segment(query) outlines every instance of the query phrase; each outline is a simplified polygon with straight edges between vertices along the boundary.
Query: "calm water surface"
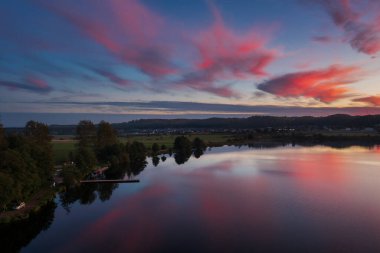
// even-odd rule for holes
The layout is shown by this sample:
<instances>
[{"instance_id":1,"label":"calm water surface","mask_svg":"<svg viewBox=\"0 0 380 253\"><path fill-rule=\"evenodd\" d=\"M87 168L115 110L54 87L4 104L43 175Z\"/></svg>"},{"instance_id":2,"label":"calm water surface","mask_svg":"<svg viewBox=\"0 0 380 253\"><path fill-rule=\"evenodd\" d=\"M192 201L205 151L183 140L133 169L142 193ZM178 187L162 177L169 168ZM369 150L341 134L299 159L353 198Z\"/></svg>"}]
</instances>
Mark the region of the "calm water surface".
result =
<instances>
[{"instance_id":1,"label":"calm water surface","mask_svg":"<svg viewBox=\"0 0 380 253\"><path fill-rule=\"evenodd\" d=\"M170 156L165 162L161 161L157 167L153 166L150 157L148 166L137 176L141 183L134 184L104 185L82 191L79 198L65 199L56 197L56 204L30 224L36 231L29 234L31 238L17 239L11 238L4 244L24 245L21 252L232 252L380 252L380 147L371 148L353 147L340 149L318 146L312 147L287 146L267 149L250 149L246 147L224 147L212 149L198 159L192 157L184 164L178 166ZM16 233L21 237L25 227Z\"/></svg>"}]
</instances>

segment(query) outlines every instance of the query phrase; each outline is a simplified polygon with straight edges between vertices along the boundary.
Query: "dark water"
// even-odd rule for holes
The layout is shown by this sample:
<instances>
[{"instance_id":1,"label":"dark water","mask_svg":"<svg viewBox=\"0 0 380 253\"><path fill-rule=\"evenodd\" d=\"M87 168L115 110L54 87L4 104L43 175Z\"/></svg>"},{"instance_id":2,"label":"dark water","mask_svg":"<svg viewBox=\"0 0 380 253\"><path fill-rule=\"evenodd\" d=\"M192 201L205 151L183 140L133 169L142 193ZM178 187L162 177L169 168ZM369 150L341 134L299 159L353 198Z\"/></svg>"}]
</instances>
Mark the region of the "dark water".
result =
<instances>
[{"instance_id":1,"label":"dark water","mask_svg":"<svg viewBox=\"0 0 380 253\"><path fill-rule=\"evenodd\" d=\"M169 157L154 167L150 158L147 167L136 177L142 180L138 184L94 185L74 191L71 195L57 197L56 204L47 207L43 214L18 227L9 228L8 238L2 240L3 249L14 250L21 248L21 252L380 252L380 147L371 148L355 147L340 149L319 146L311 147L286 146L266 149L256 149L229 147L215 148L197 159L192 157L184 164L178 166L173 158Z\"/></svg>"}]
</instances>

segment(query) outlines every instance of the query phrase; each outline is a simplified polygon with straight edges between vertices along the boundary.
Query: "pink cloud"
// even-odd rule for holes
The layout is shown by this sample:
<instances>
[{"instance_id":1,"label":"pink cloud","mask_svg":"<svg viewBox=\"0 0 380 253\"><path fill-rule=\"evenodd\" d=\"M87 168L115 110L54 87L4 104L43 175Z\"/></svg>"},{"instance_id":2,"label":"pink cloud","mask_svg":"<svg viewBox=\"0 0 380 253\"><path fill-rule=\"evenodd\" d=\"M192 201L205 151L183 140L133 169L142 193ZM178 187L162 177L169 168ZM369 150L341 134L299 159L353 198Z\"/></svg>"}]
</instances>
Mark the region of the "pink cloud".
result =
<instances>
[{"instance_id":1,"label":"pink cloud","mask_svg":"<svg viewBox=\"0 0 380 253\"><path fill-rule=\"evenodd\" d=\"M283 75L262 83L258 85L258 89L278 96L287 97L303 97L312 98L328 103L332 102L347 96L347 93L351 90L344 86L354 82L357 80L357 75L360 69L355 66L347 66L333 65L325 69L293 73Z\"/></svg>"},{"instance_id":2,"label":"pink cloud","mask_svg":"<svg viewBox=\"0 0 380 253\"><path fill-rule=\"evenodd\" d=\"M79 12L79 10L66 8L62 5L54 5L50 3L45 3L44 5L73 24L86 36L105 48L107 51L121 59L128 64L137 68L143 72L151 76L156 77L174 73L176 70L170 59L171 48L161 41L162 33L166 28L163 19L147 8L137 0L110 0L110 1L98 3L98 5L87 3L93 7L95 15Z\"/></svg>"},{"instance_id":3,"label":"pink cloud","mask_svg":"<svg viewBox=\"0 0 380 253\"><path fill-rule=\"evenodd\" d=\"M352 47L360 52L370 55L374 55L380 51L380 16L379 12L380 8L380 1L370 1L358 2L347 0L313 0L316 2L320 3L328 13L335 24L344 31L345 36L344 40L348 42ZM364 5L372 6L366 10L360 10Z\"/></svg>"},{"instance_id":4,"label":"pink cloud","mask_svg":"<svg viewBox=\"0 0 380 253\"><path fill-rule=\"evenodd\" d=\"M255 76L267 76L265 68L275 60L278 56L278 51L266 48L267 38L258 30L252 29L244 34L238 33L226 26L219 11L214 5L210 4L211 10L214 16L214 23L210 26L202 31L198 32L191 41L199 53L199 59L196 61L193 72L185 74L181 80L177 82L177 85L191 87L191 88L207 92L220 96L227 97L239 97L239 94L227 86L218 87L218 82L229 81L233 81L251 78Z\"/></svg>"},{"instance_id":5,"label":"pink cloud","mask_svg":"<svg viewBox=\"0 0 380 253\"><path fill-rule=\"evenodd\" d=\"M362 102L372 105L376 106L380 106L380 96L367 96L369 97L364 97L352 100L355 102Z\"/></svg>"},{"instance_id":6,"label":"pink cloud","mask_svg":"<svg viewBox=\"0 0 380 253\"><path fill-rule=\"evenodd\" d=\"M265 68L273 61L277 58L278 51L266 49L265 45L267 39L259 31L253 29L244 34L238 34L224 24L223 20L219 12L215 6L211 5L212 10L215 19L214 24L198 34L194 40L194 43L200 55L200 60L197 65L198 69L208 71L212 73L216 76L230 75L235 78L240 78L249 77L253 75L260 76L266 75Z\"/></svg>"}]
</instances>

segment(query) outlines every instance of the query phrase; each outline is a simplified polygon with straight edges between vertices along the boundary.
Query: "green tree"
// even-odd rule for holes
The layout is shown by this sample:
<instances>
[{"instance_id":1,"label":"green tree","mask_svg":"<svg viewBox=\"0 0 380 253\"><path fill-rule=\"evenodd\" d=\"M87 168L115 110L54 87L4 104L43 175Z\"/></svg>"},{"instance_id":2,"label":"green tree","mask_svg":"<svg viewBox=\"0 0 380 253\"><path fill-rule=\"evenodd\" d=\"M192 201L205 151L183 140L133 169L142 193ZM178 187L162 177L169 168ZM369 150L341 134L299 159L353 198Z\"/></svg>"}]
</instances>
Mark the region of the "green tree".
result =
<instances>
[{"instance_id":1,"label":"green tree","mask_svg":"<svg viewBox=\"0 0 380 253\"><path fill-rule=\"evenodd\" d=\"M113 145L118 143L117 132L112 126L110 123L103 121L101 121L98 126L97 133L97 138L96 145L97 149L101 150L102 148Z\"/></svg>"},{"instance_id":2,"label":"green tree","mask_svg":"<svg viewBox=\"0 0 380 253\"><path fill-rule=\"evenodd\" d=\"M178 136L177 138L176 136L173 147L175 152L180 153L191 153L192 145L191 141L186 137L184 136Z\"/></svg>"},{"instance_id":3,"label":"green tree","mask_svg":"<svg viewBox=\"0 0 380 253\"><path fill-rule=\"evenodd\" d=\"M96 166L97 162L95 151L94 152L96 137L96 128L92 121L84 120L79 122L76 129L77 137L78 141L75 158L75 162L77 167L81 172L82 176L90 172Z\"/></svg>"},{"instance_id":4,"label":"green tree","mask_svg":"<svg viewBox=\"0 0 380 253\"><path fill-rule=\"evenodd\" d=\"M86 120L81 120L78 124L76 128L76 132L78 141L78 145L84 147L89 147L93 148L95 146L96 136L96 128L94 124L90 121Z\"/></svg>"},{"instance_id":5,"label":"green tree","mask_svg":"<svg viewBox=\"0 0 380 253\"><path fill-rule=\"evenodd\" d=\"M25 127L25 135L30 146L30 154L35 161L39 171L40 177L44 184L49 184L52 176L54 163L53 159L51 139L52 139L49 133L49 129L47 125L39 122L33 121L28 121Z\"/></svg>"},{"instance_id":6,"label":"green tree","mask_svg":"<svg viewBox=\"0 0 380 253\"><path fill-rule=\"evenodd\" d=\"M206 145L203 140L198 137L197 137L193 140L192 144L193 148L197 150L204 150L206 149Z\"/></svg>"}]
</instances>

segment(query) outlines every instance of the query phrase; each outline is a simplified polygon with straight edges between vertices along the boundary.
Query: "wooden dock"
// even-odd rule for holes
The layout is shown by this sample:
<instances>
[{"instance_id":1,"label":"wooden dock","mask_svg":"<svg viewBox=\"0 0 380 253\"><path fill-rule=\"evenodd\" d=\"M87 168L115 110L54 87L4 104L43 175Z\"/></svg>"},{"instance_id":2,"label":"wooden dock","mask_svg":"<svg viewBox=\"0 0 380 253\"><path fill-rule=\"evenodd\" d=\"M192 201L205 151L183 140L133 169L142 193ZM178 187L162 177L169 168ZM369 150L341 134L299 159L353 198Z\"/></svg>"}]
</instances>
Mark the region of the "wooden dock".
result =
<instances>
[{"instance_id":1,"label":"wooden dock","mask_svg":"<svg viewBox=\"0 0 380 253\"><path fill-rule=\"evenodd\" d=\"M80 183L137 183L141 181L137 179L128 180L120 179L113 180L103 179L105 180L101 179L103 180L81 180Z\"/></svg>"}]
</instances>

